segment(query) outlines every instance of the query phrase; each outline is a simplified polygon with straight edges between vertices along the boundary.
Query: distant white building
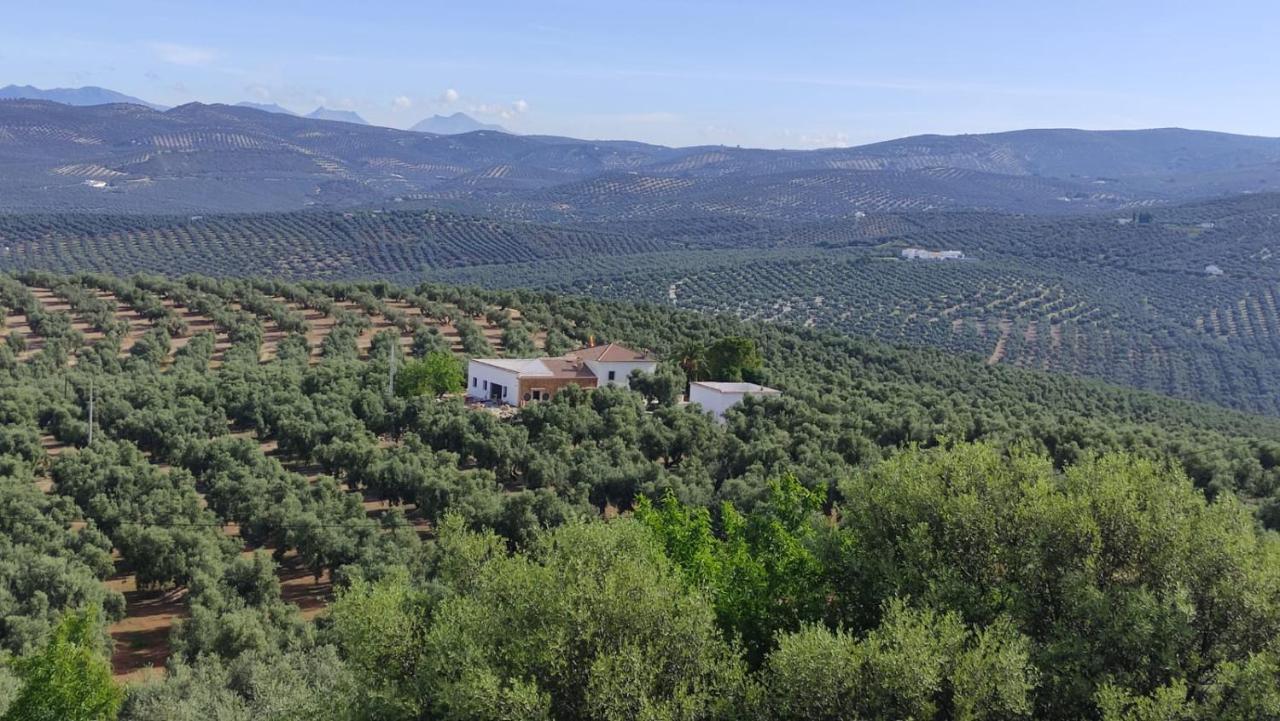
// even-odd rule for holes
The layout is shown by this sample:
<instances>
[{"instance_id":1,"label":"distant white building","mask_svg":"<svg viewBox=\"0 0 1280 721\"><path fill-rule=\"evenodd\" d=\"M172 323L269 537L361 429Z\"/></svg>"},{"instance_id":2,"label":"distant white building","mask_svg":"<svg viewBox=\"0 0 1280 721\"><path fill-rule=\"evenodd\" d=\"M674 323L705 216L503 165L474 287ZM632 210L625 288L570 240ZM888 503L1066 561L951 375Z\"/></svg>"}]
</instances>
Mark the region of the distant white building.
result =
<instances>
[{"instance_id":1,"label":"distant white building","mask_svg":"<svg viewBox=\"0 0 1280 721\"><path fill-rule=\"evenodd\" d=\"M781 395L781 391L752 383L738 382L716 382L696 381L689 384L689 402L701 405L703 409L712 413L718 421L723 422L725 411L741 403L747 396L758 397L772 397Z\"/></svg>"},{"instance_id":2,"label":"distant white building","mask_svg":"<svg viewBox=\"0 0 1280 721\"><path fill-rule=\"evenodd\" d=\"M647 354L616 344L607 344L571 352L561 357L530 359L473 359L469 362L466 395L470 400L518 406L534 401L547 400L569 384L590 389L608 385L629 387L629 375L636 369L652 374L656 371L658 361Z\"/></svg>"},{"instance_id":3,"label":"distant white building","mask_svg":"<svg viewBox=\"0 0 1280 721\"><path fill-rule=\"evenodd\" d=\"M917 248L903 248L900 254L903 259L914 260L961 260L965 257L962 251L956 250L933 251Z\"/></svg>"}]
</instances>

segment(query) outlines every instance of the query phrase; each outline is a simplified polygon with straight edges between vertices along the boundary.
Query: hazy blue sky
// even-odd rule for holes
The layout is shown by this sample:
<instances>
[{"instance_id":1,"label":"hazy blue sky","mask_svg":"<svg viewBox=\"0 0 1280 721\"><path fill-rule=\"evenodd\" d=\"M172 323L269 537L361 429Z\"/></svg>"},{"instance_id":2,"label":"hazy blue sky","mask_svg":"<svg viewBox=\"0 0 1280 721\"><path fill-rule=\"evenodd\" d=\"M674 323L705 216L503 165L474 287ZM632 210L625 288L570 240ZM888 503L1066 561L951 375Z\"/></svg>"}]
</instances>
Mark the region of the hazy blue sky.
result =
<instances>
[{"instance_id":1,"label":"hazy blue sky","mask_svg":"<svg viewBox=\"0 0 1280 721\"><path fill-rule=\"evenodd\" d=\"M14 2L0 9L0 82L46 86L101 85L160 103L261 101L305 112L319 104L355 110L374 123L405 128L428 114L461 110L519 132L552 133L595 138L630 138L672 144L722 143L772 147L806 147L853 144L924 132L955 133L1034 127L1134 128L1172 125L1280 136L1280 4L1272 0L1200 2L994 0L983 2L760 2L509 0L440 3L419 1L353 2L261 0L199 3L121 0Z\"/></svg>"}]
</instances>

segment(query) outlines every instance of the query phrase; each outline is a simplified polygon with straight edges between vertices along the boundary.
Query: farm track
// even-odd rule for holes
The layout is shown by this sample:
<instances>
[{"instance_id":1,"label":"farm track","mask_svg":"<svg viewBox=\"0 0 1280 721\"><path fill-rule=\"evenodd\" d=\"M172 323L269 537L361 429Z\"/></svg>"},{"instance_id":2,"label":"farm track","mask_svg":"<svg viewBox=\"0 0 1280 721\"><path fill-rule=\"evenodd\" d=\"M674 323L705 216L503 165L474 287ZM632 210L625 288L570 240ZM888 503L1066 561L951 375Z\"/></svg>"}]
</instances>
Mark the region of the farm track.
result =
<instances>
[{"instance_id":1,"label":"farm track","mask_svg":"<svg viewBox=\"0 0 1280 721\"><path fill-rule=\"evenodd\" d=\"M1003 360L1006 353L1006 349L1012 329L1012 322L1008 320L999 320L998 325L1000 334L993 349L991 354L986 361L988 365L993 365Z\"/></svg>"}]
</instances>

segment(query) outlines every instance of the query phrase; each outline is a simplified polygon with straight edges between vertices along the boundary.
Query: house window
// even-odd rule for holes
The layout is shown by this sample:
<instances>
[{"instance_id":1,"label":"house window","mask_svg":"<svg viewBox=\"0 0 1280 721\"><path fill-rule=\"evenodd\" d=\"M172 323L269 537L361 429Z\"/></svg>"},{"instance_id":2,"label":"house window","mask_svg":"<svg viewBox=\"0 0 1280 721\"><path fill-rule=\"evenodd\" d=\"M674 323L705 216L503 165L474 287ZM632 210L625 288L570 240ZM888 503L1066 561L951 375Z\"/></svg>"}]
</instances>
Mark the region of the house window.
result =
<instances>
[{"instance_id":1,"label":"house window","mask_svg":"<svg viewBox=\"0 0 1280 721\"><path fill-rule=\"evenodd\" d=\"M616 371L612 370L608 371L608 380L611 381L615 380L616 376Z\"/></svg>"},{"instance_id":2,"label":"house window","mask_svg":"<svg viewBox=\"0 0 1280 721\"><path fill-rule=\"evenodd\" d=\"M472 386L473 388L477 386L478 384L478 378L473 376L472 381Z\"/></svg>"},{"instance_id":3,"label":"house window","mask_svg":"<svg viewBox=\"0 0 1280 721\"><path fill-rule=\"evenodd\" d=\"M489 383L486 379L483 384L483 389L488 391Z\"/></svg>"}]
</instances>

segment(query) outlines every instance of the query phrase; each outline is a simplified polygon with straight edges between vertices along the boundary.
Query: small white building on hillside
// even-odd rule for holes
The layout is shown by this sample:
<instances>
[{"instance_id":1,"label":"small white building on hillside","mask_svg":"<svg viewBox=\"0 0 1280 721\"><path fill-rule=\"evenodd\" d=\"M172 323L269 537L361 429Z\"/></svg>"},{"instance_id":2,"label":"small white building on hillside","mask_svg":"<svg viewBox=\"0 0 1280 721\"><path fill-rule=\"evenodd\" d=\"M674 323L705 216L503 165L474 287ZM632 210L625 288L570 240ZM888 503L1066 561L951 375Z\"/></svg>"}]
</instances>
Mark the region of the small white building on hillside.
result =
<instances>
[{"instance_id":1,"label":"small white building on hillside","mask_svg":"<svg viewBox=\"0 0 1280 721\"><path fill-rule=\"evenodd\" d=\"M656 371L658 361L647 354L616 344L608 344L571 352L561 357L530 359L473 359L469 362L466 395L469 400L517 406L530 402L549 399L567 385L592 388L608 385L629 387L629 376L635 369L650 374Z\"/></svg>"},{"instance_id":2,"label":"small white building on hillside","mask_svg":"<svg viewBox=\"0 0 1280 721\"><path fill-rule=\"evenodd\" d=\"M718 421L723 422L725 411L741 403L747 396L758 397L772 397L781 395L781 391L752 383L738 382L718 382L696 381L689 384L689 402L701 405L703 409L713 414Z\"/></svg>"},{"instance_id":3,"label":"small white building on hillside","mask_svg":"<svg viewBox=\"0 0 1280 721\"><path fill-rule=\"evenodd\" d=\"M917 248L903 248L900 254L903 259L914 260L963 260L964 256L963 252L958 250L953 250L933 251Z\"/></svg>"}]
</instances>

